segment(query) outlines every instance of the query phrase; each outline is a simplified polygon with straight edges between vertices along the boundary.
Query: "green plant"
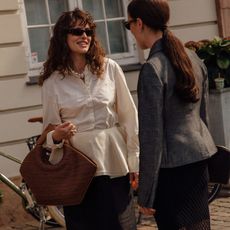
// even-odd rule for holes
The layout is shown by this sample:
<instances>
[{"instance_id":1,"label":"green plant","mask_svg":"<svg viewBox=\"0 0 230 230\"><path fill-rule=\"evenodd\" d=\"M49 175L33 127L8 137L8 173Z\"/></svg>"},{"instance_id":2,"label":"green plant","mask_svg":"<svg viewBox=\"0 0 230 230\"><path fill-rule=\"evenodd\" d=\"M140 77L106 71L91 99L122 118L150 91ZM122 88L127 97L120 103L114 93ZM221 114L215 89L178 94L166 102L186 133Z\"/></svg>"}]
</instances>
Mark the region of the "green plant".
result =
<instances>
[{"instance_id":1,"label":"green plant","mask_svg":"<svg viewBox=\"0 0 230 230\"><path fill-rule=\"evenodd\" d=\"M218 77L219 75L225 79L225 87L230 87L230 38L225 38L215 37L214 39L210 40L202 40L197 42L191 41L185 43L185 46L195 51L199 57L203 60L208 70L209 80L209 86L211 89L216 87L215 86L214 79Z\"/></svg>"}]
</instances>

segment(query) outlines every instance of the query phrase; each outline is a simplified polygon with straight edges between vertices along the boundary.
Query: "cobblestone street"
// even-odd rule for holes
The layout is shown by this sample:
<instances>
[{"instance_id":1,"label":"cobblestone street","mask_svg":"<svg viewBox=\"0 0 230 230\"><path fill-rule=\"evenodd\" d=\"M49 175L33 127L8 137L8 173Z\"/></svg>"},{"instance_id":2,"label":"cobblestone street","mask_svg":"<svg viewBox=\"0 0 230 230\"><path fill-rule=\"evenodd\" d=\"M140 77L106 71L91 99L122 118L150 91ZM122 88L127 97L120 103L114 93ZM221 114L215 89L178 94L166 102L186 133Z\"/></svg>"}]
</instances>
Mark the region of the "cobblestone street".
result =
<instances>
[{"instance_id":1,"label":"cobblestone street","mask_svg":"<svg viewBox=\"0 0 230 230\"><path fill-rule=\"evenodd\" d=\"M222 197L224 198L219 198L214 201L210 204L211 220L212 230L229 230L230 228L230 197ZM0 227L0 230L38 230L39 224L37 221L31 221L26 223L16 224L12 223L11 226L8 226ZM157 230L157 228L153 218L149 217L143 216L141 222L141 224L139 224L137 229L140 230ZM61 228L61 227L56 228L48 226L46 226L45 230L65 230L65 228Z\"/></svg>"},{"instance_id":2,"label":"cobblestone street","mask_svg":"<svg viewBox=\"0 0 230 230\"><path fill-rule=\"evenodd\" d=\"M210 206L211 220L211 224L212 230L229 230L230 228L230 197L225 197L227 198L219 198L212 202ZM153 220L150 218L145 217L142 222L141 225L138 226L138 230L157 230L157 228Z\"/></svg>"},{"instance_id":3,"label":"cobblestone street","mask_svg":"<svg viewBox=\"0 0 230 230\"><path fill-rule=\"evenodd\" d=\"M0 183L0 190L2 190L4 195L3 203L0 203L0 230L38 230L39 226L39 222L35 220L28 214L23 210L21 202L21 198L13 192L7 187L3 184ZM214 200L210 205L211 221L212 230L230 230L230 184L223 189L221 191L218 199ZM142 216L141 222L138 226L137 230L157 230L157 228L153 217ZM65 228L58 227L54 228L46 225L45 230L65 230ZM13 181L17 184L19 184L22 178L18 178ZM138 217L138 211L136 212Z\"/></svg>"}]
</instances>

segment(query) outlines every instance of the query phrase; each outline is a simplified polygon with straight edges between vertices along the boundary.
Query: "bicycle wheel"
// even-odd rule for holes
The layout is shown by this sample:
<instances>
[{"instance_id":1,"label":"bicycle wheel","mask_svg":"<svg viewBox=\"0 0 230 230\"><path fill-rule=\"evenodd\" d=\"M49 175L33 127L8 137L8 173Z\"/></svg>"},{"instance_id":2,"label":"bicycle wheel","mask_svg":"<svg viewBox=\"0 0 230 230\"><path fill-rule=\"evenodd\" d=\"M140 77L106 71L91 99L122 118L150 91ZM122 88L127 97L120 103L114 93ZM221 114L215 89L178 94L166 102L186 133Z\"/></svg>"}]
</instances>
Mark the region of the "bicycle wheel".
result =
<instances>
[{"instance_id":1,"label":"bicycle wheel","mask_svg":"<svg viewBox=\"0 0 230 230\"><path fill-rule=\"evenodd\" d=\"M64 214L62 206L47 206L49 212L53 219L60 225L64 227L65 227L65 223Z\"/></svg>"},{"instance_id":2,"label":"bicycle wheel","mask_svg":"<svg viewBox=\"0 0 230 230\"><path fill-rule=\"evenodd\" d=\"M209 183L208 186L208 202L211 203L218 195L222 187L222 186L221 184L213 183Z\"/></svg>"},{"instance_id":3,"label":"bicycle wheel","mask_svg":"<svg viewBox=\"0 0 230 230\"><path fill-rule=\"evenodd\" d=\"M26 208L27 206L27 201L26 203L23 199L22 202L23 206L27 213L28 213L37 220L40 221L40 207L37 205L33 206L35 207L30 208ZM59 221L58 223L49 211L49 209L47 205L46 207L42 207L44 208L45 221L46 219L45 224L48 225L56 227L60 226Z\"/></svg>"},{"instance_id":4,"label":"bicycle wheel","mask_svg":"<svg viewBox=\"0 0 230 230\"><path fill-rule=\"evenodd\" d=\"M28 213L37 220L40 221L41 210L41 206L40 206L34 202L34 198L32 193L28 186L25 183L23 179L20 187L24 187L22 186L25 185L29 193L31 198L34 205L29 205L28 201L26 199L22 199L22 205L25 211ZM57 222L49 212L49 210L47 206L43 206L45 221L46 221L45 224L56 227L60 226L59 222Z\"/></svg>"}]
</instances>

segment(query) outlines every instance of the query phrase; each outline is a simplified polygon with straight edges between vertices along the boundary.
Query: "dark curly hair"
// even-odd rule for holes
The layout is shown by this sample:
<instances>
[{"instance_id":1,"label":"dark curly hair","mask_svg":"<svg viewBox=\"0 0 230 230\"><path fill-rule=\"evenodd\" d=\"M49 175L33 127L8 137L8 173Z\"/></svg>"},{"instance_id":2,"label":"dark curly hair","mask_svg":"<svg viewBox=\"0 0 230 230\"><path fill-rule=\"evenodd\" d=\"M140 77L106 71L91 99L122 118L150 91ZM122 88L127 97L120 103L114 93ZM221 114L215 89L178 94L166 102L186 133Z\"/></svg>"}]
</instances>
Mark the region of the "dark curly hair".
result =
<instances>
[{"instance_id":1,"label":"dark curly hair","mask_svg":"<svg viewBox=\"0 0 230 230\"><path fill-rule=\"evenodd\" d=\"M39 80L39 84L42 85L45 80L55 71L59 71L65 78L65 74L71 72L72 61L70 55L70 50L67 44L67 30L74 27L77 21L80 21L80 24L84 26L88 24L90 28L94 31L91 37L91 42L90 47L86 55L87 64L88 64L91 72L99 77L101 76L104 70L103 67L105 53L103 49L97 39L95 33L96 25L93 21L92 16L88 12L78 9L80 8L76 8L72 11L63 12L63 14L59 18L57 22L54 27L53 34L52 38L51 38L49 47L48 52L48 56L47 60L43 63L43 70L41 73Z\"/></svg>"}]
</instances>

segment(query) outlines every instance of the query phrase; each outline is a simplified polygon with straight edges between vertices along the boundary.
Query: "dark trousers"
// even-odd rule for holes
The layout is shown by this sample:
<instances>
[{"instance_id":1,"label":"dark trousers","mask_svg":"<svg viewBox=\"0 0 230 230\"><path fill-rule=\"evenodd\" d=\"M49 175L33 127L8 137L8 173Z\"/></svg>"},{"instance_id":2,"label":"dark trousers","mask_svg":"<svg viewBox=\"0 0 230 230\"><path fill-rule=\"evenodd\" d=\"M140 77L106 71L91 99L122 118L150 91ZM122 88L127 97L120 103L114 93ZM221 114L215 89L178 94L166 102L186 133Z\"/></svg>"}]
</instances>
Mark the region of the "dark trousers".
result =
<instances>
[{"instance_id":1,"label":"dark trousers","mask_svg":"<svg viewBox=\"0 0 230 230\"><path fill-rule=\"evenodd\" d=\"M64 206L64 211L66 223L67 230L107 230L136 230L135 218L135 214L133 205L132 200L132 196L130 192L130 187L129 180L128 176L121 177L112 179L108 176L98 176L93 179L87 192L81 204L73 206Z\"/></svg>"}]
</instances>

